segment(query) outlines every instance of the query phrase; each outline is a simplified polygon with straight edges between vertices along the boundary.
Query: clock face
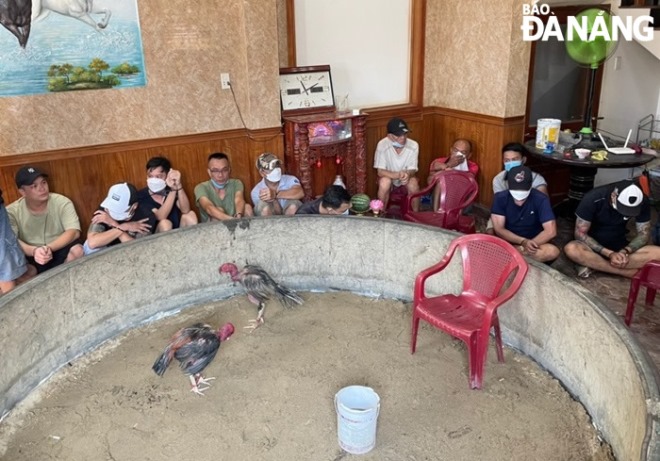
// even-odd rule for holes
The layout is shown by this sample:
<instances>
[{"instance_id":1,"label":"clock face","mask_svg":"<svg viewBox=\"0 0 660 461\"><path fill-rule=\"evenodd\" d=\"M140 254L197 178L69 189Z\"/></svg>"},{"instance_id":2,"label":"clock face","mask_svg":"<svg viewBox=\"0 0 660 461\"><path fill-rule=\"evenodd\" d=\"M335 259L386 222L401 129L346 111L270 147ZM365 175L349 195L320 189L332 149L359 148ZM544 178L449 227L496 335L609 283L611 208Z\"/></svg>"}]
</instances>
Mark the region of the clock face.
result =
<instances>
[{"instance_id":1,"label":"clock face","mask_svg":"<svg viewBox=\"0 0 660 461\"><path fill-rule=\"evenodd\" d=\"M309 70L313 67L302 68L292 68L282 69L280 76L280 90L283 112L298 111L304 111L318 109L334 109L334 98L330 73L329 66L316 66L324 68L321 70Z\"/></svg>"}]
</instances>

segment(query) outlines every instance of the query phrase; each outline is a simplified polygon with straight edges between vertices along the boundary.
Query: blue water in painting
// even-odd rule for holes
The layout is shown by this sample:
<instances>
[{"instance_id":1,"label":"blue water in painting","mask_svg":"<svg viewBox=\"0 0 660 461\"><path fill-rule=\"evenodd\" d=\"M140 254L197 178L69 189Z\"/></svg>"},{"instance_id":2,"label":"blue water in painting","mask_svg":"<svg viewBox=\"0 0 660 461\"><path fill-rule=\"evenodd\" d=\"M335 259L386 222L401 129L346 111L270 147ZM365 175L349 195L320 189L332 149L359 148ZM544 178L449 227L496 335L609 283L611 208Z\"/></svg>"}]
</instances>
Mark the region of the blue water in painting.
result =
<instances>
[{"instance_id":1,"label":"blue water in painting","mask_svg":"<svg viewBox=\"0 0 660 461\"><path fill-rule=\"evenodd\" d=\"M141 37L137 13L133 16L112 15L107 28L99 32L90 26L76 19L51 13L44 20L33 22L26 49L21 48L16 37L0 25L0 97L48 93L48 68L54 64L69 64L86 68L94 58L98 57L108 63L110 67L105 73L109 73L111 68L125 62L137 66L141 71L137 74L125 77L118 76L121 82L115 89L146 86L146 78ZM100 20L101 15L92 15L96 21Z\"/></svg>"}]
</instances>

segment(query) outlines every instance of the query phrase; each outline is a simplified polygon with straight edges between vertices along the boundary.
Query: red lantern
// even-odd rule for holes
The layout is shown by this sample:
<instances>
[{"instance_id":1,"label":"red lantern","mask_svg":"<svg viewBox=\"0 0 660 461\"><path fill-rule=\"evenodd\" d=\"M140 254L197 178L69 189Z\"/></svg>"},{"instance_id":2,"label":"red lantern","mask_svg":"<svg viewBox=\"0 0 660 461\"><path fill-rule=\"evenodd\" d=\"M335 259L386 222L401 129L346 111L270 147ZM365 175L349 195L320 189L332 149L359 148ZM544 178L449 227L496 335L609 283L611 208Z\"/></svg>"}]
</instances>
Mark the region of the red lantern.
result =
<instances>
[{"instance_id":1,"label":"red lantern","mask_svg":"<svg viewBox=\"0 0 660 461\"><path fill-rule=\"evenodd\" d=\"M336 157L336 164L339 165L343 162L342 161L341 157L337 156Z\"/></svg>"},{"instance_id":2,"label":"red lantern","mask_svg":"<svg viewBox=\"0 0 660 461\"><path fill-rule=\"evenodd\" d=\"M319 158L316 163L316 167L320 169L322 167L322 163L320 158Z\"/></svg>"}]
</instances>

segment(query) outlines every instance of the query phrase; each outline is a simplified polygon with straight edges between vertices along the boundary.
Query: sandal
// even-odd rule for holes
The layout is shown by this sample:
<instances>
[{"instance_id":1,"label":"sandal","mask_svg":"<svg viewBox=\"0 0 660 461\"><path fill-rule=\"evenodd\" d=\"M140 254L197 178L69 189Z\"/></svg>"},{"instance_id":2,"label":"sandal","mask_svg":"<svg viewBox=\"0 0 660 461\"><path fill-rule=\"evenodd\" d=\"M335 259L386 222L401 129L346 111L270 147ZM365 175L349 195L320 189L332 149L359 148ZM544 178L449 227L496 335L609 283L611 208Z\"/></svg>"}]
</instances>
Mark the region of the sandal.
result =
<instances>
[{"instance_id":1,"label":"sandal","mask_svg":"<svg viewBox=\"0 0 660 461\"><path fill-rule=\"evenodd\" d=\"M584 279L588 279L593 272L593 269L589 268L590 267L582 266L578 265L577 267L576 265L577 273L577 277Z\"/></svg>"}]
</instances>

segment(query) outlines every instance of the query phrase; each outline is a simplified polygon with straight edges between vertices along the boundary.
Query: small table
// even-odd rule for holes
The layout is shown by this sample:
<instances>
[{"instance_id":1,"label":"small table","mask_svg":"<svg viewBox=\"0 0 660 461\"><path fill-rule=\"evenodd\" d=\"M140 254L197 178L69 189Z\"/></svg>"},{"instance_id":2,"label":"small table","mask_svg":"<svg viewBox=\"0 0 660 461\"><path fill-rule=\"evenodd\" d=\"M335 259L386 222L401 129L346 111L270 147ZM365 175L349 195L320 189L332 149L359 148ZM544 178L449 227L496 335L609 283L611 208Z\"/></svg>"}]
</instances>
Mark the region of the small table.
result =
<instances>
[{"instance_id":1,"label":"small table","mask_svg":"<svg viewBox=\"0 0 660 461\"><path fill-rule=\"evenodd\" d=\"M557 163L570 168L568 199L557 205L559 209L558 213L565 217L573 217L576 208L584 195L594 187L594 181L598 168L629 168L644 165L656 157L649 154L628 154L620 155L609 152L606 160L599 161L591 158L580 159L573 154L570 158L565 158L563 153L555 152L548 154L544 154L542 149L536 148L534 140L524 143L531 156L546 162ZM585 147L593 151L606 149L599 147L589 147L585 145L572 146L568 151L578 147Z\"/></svg>"}]
</instances>

